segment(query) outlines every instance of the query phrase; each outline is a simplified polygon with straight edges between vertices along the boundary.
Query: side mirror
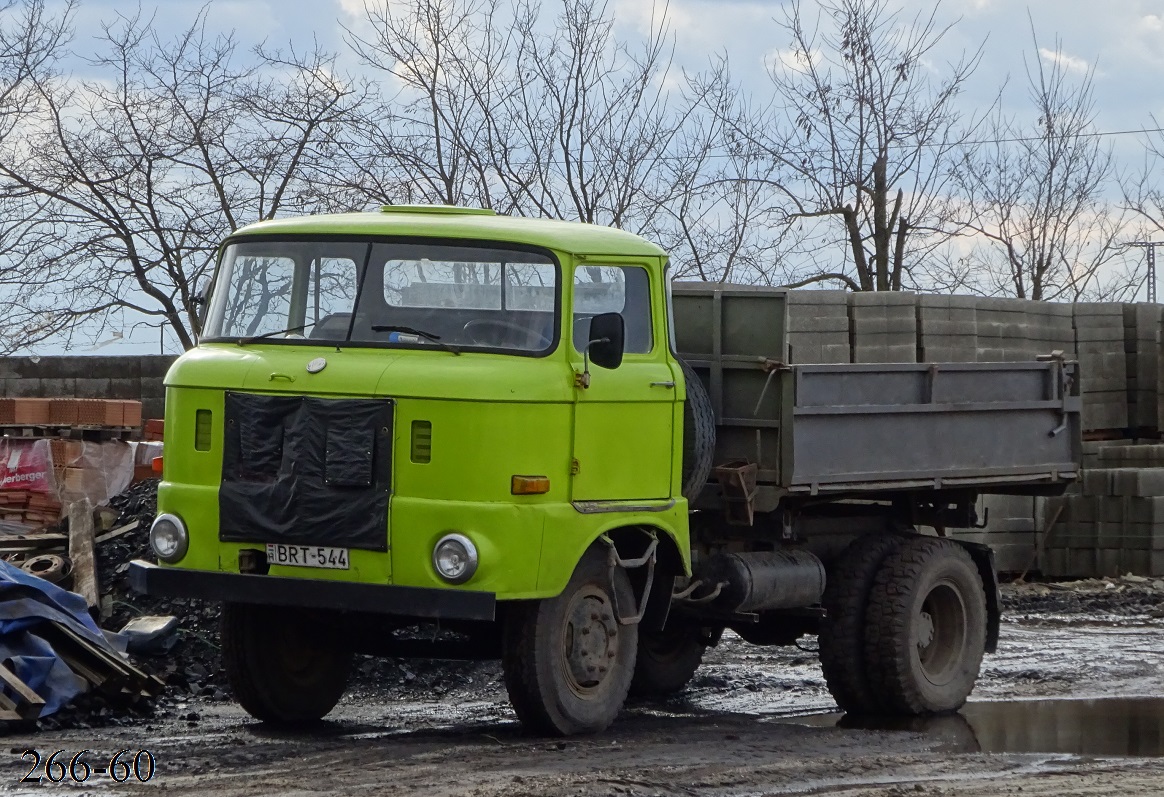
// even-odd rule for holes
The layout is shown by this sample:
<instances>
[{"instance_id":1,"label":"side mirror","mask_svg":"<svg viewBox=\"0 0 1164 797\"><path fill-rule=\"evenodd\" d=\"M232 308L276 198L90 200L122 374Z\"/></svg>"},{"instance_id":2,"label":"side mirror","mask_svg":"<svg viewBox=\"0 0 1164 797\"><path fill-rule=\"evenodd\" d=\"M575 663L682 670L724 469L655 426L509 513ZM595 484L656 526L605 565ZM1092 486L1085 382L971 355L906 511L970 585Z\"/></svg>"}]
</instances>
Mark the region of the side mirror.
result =
<instances>
[{"instance_id":1,"label":"side mirror","mask_svg":"<svg viewBox=\"0 0 1164 797\"><path fill-rule=\"evenodd\" d=\"M210 277L204 276L200 280L195 290L193 300L196 310L196 318L198 326L198 333L200 334L206 320L208 309L208 296L212 282Z\"/></svg>"},{"instance_id":2,"label":"side mirror","mask_svg":"<svg viewBox=\"0 0 1164 797\"><path fill-rule=\"evenodd\" d=\"M617 311L594 316L591 320L587 350L590 361L600 367L607 369L617 369L621 364L624 352L625 332L624 318Z\"/></svg>"}]
</instances>

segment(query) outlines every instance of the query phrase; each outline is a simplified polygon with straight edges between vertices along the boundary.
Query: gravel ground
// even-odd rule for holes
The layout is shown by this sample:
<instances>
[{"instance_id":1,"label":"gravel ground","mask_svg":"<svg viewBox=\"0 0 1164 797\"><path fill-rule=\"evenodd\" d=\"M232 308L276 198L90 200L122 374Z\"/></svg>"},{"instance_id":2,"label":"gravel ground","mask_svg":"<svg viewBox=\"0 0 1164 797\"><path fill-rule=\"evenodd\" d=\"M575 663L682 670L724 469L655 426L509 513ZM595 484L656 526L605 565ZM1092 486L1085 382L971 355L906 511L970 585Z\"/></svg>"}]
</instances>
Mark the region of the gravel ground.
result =
<instances>
[{"instance_id":1,"label":"gravel ground","mask_svg":"<svg viewBox=\"0 0 1164 797\"><path fill-rule=\"evenodd\" d=\"M824 684L810 637L797 648L756 648L727 633L683 694L664 701L631 704L613 728L598 737L549 740L524 736L507 702L498 664L360 659L351 689L325 723L307 734L280 733L250 719L229 700L217 660L215 608L146 598L128 593L122 564L147 554L146 523L137 531L99 546L102 580L111 597L110 629L141 613L177 614L183 623L176 649L168 656L138 661L170 683L166 696L124 712L86 701L33 729L11 728L8 759L0 759L0 792L27 793L44 788L18 782L33 760L22 751L90 750L89 758L108 760L121 749L151 751L157 768L149 784L112 782L106 774L85 783L95 793L121 794L162 786L176 795L349 794L383 791L431 795L713 795L838 794L857 797L917 795L1156 795L1164 793L1164 661L1164 579L1118 578L1078 582L1009 584L1002 587L1005 618L999 652L986 658L972 702L962 714L932 722L855 723L838 714ZM144 484L115 500L124 521L153 515L152 484Z\"/></svg>"}]
</instances>

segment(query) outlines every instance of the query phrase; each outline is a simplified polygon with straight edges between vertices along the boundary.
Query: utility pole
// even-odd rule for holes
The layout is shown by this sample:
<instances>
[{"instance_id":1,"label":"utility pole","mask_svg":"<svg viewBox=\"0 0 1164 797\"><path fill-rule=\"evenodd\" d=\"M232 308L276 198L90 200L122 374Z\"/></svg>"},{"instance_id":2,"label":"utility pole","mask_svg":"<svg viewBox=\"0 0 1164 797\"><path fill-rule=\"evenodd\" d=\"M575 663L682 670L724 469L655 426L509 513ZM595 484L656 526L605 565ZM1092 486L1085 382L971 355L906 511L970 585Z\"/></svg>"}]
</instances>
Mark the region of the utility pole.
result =
<instances>
[{"instance_id":1,"label":"utility pole","mask_svg":"<svg viewBox=\"0 0 1164 797\"><path fill-rule=\"evenodd\" d=\"M1146 278L1147 292L1147 301L1153 303L1157 302L1157 292L1155 258L1155 247L1164 243L1151 241L1140 241L1127 244L1128 246L1144 248L1146 251L1146 256L1147 274Z\"/></svg>"}]
</instances>

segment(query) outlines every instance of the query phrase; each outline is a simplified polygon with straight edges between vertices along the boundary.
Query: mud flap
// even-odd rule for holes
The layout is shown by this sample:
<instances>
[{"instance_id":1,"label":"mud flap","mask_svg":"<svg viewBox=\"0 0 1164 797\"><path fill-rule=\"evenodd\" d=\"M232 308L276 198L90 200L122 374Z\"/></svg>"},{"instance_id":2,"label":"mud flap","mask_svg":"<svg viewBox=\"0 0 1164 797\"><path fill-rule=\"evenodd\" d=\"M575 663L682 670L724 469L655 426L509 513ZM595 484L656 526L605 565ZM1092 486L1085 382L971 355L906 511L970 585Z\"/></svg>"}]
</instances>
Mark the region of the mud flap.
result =
<instances>
[{"instance_id":1,"label":"mud flap","mask_svg":"<svg viewBox=\"0 0 1164 797\"><path fill-rule=\"evenodd\" d=\"M987 630L984 650L988 653L996 652L1000 634L1001 612L1001 599L993 549L984 544L955 540L969 553L977 568L982 581L986 600L987 618Z\"/></svg>"}]
</instances>

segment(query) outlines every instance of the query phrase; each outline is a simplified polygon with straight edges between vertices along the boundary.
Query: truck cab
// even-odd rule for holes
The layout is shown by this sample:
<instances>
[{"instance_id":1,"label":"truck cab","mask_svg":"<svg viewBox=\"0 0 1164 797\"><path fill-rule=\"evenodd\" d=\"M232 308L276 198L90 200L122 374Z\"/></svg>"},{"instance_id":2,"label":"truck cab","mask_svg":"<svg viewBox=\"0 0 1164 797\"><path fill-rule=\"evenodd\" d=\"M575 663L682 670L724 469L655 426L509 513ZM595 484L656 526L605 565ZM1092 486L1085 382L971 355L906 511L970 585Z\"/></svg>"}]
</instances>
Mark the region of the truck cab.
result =
<instances>
[{"instance_id":1,"label":"truck cab","mask_svg":"<svg viewBox=\"0 0 1164 797\"><path fill-rule=\"evenodd\" d=\"M154 536L160 567L136 566L141 588L225 600L227 647L247 649L226 665L246 708L264 719L298 720L302 711L261 693L281 665L277 656L248 672L246 663L267 647L266 628L301 625L303 611L330 612L388 639L395 624L425 620L493 627L504 613L498 607L560 596L586 554L605 565L609 549L639 559L648 546L676 573L689 573L687 502L680 493L684 379L671 347L665 251L633 235L597 226L501 217L488 211L438 207L386 207L379 212L264 222L241 230L222 244L198 347L178 359L166 378L166 448ZM604 622L617 624L616 607L592 595ZM633 668L632 643L623 644L621 666ZM293 647L278 654L293 659L302 653ZM321 670L320 682L342 680ZM623 613L638 612L630 598Z\"/></svg>"}]
</instances>

